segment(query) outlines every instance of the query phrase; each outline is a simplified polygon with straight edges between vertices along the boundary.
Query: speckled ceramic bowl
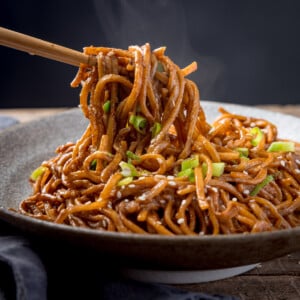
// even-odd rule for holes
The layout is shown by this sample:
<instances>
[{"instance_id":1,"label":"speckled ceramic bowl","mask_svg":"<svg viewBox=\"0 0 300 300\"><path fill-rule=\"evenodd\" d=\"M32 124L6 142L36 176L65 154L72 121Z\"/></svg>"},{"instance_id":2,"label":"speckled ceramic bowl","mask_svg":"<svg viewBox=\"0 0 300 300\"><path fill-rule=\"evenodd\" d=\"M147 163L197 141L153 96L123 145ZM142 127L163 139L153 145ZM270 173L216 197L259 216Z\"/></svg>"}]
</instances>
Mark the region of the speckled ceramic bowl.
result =
<instances>
[{"instance_id":1,"label":"speckled ceramic bowl","mask_svg":"<svg viewBox=\"0 0 300 300\"><path fill-rule=\"evenodd\" d=\"M0 218L35 237L46 237L50 240L58 241L88 250L92 250L106 255L107 260L113 259L125 267L134 268L170 270L198 270L221 269L249 265L279 257L294 251L300 250L300 228L269 233L190 237L186 236L167 237L156 235L143 235L102 232L53 224L37 220L14 213L7 209L11 207L17 208L20 201L30 194L31 190L28 182L28 174L44 160L52 156L56 147L69 141L74 141L81 136L86 127L87 123L79 109L73 109L66 112L40 120L25 124L17 125L0 133L0 167L1 171L0 182ZM295 117L244 106L202 101L203 108L210 122L219 115L218 108L222 106L229 110L240 114L265 118L276 124L279 129L280 136L300 141L300 119Z\"/></svg>"}]
</instances>

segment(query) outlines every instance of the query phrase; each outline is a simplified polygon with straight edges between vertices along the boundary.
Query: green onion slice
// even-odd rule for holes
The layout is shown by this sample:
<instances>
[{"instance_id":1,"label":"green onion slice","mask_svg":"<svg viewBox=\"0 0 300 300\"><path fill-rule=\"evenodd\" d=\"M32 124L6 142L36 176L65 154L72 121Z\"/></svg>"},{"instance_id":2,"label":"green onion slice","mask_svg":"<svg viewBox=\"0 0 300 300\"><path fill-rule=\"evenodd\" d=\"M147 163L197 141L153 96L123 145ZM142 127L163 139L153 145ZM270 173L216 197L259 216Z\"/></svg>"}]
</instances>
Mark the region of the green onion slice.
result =
<instances>
[{"instance_id":1,"label":"green onion slice","mask_svg":"<svg viewBox=\"0 0 300 300\"><path fill-rule=\"evenodd\" d=\"M268 184L274 180L274 177L271 175L267 175L265 179L254 187L254 189L250 192L250 196L255 196L259 193L262 188L263 188Z\"/></svg>"},{"instance_id":2,"label":"green onion slice","mask_svg":"<svg viewBox=\"0 0 300 300\"><path fill-rule=\"evenodd\" d=\"M109 100L107 100L103 105L103 109L104 113L108 113L110 110L111 105L111 101Z\"/></svg>"},{"instance_id":3,"label":"green onion slice","mask_svg":"<svg viewBox=\"0 0 300 300\"><path fill-rule=\"evenodd\" d=\"M130 163L127 163L123 161L121 161L119 165L120 165L122 172L121 170L121 174L125 177L134 177L139 176L139 174L135 167Z\"/></svg>"},{"instance_id":4,"label":"green onion slice","mask_svg":"<svg viewBox=\"0 0 300 300\"><path fill-rule=\"evenodd\" d=\"M189 181L191 182L195 182L194 170L192 168L188 168L188 169L183 170L178 173L177 176L178 177L188 177Z\"/></svg>"},{"instance_id":5,"label":"green onion slice","mask_svg":"<svg viewBox=\"0 0 300 300\"><path fill-rule=\"evenodd\" d=\"M43 174L47 169L47 167L41 166L40 166L37 168L31 173L30 178L31 180L36 181L39 177L43 175Z\"/></svg>"},{"instance_id":6,"label":"green onion slice","mask_svg":"<svg viewBox=\"0 0 300 300\"><path fill-rule=\"evenodd\" d=\"M191 169L196 167L199 166L199 161L198 156L194 156L196 157L191 157L186 159L182 161L181 166L181 171L183 171L187 169Z\"/></svg>"},{"instance_id":7,"label":"green onion slice","mask_svg":"<svg viewBox=\"0 0 300 300\"><path fill-rule=\"evenodd\" d=\"M141 133L145 133L145 129L147 125L147 120L143 116L137 115L131 115L129 119L129 123L139 132Z\"/></svg>"},{"instance_id":8,"label":"green onion slice","mask_svg":"<svg viewBox=\"0 0 300 300\"><path fill-rule=\"evenodd\" d=\"M164 66L163 65L159 60L157 64L157 69L155 69L159 72L164 72Z\"/></svg>"},{"instance_id":9,"label":"green onion slice","mask_svg":"<svg viewBox=\"0 0 300 300\"><path fill-rule=\"evenodd\" d=\"M216 163L212 163L212 176L219 177L224 173L225 163L223 162L214 162ZM208 164L204 163L202 165L202 172L204 177L206 176L207 172L207 165Z\"/></svg>"},{"instance_id":10,"label":"green onion slice","mask_svg":"<svg viewBox=\"0 0 300 300\"><path fill-rule=\"evenodd\" d=\"M212 163L212 175L217 177L221 176L224 172L225 164L224 162L217 162L219 163L215 162L217 163Z\"/></svg>"},{"instance_id":11,"label":"green onion slice","mask_svg":"<svg viewBox=\"0 0 300 300\"><path fill-rule=\"evenodd\" d=\"M91 162L90 166L90 170L96 170L97 164L97 160L95 159Z\"/></svg>"},{"instance_id":12,"label":"green onion slice","mask_svg":"<svg viewBox=\"0 0 300 300\"><path fill-rule=\"evenodd\" d=\"M129 184L133 181L133 177L126 177L122 179L118 182L118 184L116 185L120 186L124 186Z\"/></svg>"},{"instance_id":13,"label":"green onion slice","mask_svg":"<svg viewBox=\"0 0 300 300\"><path fill-rule=\"evenodd\" d=\"M140 157L131 151L126 151L126 154L127 156L130 161L133 160L140 161L141 159Z\"/></svg>"},{"instance_id":14,"label":"green onion slice","mask_svg":"<svg viewBox=\"0 0 300 300\"><path fill-rule=\"evenodd\" d=\"M268 149L266 150L269 152L294 152L295 150L295 143L293 142L275 141L277 142L272 142Z\"/></svg>"},{"instance_id":15,"label":"green onion slice","mask_svg":"<svg viewBox=\"0 0 300 300\"><path fill-rule=\"evenodd\" d=\"M263 138L264 134L260 128L258 127L253 127L250 131L250 133L255 137L251 140L251 144L254 146L260 145L259 144Z\"/></svg>"},{"instance_id":16,"label":"green onion slice","mask_svg":"<svg viewBox=\"0 0 300 300\"><path fill-rule=\"evenodd\" d=\"M161 127L162 127L160 123L156 122L155 122L151 130L152 134L152 138L156 137L159 133L161 131Z\"/></svg>"},{"instance_id":17,"label":"green onion slice","mask_svg":"<svg viewBox=\"0 0 300 300\"><path fill-rule=\"evenodd\" d=\"M249 149L245 147L240 147L235 149L239 152L240 156L240 157L244 157L248 158L249 154Z\"/></svg>"}]
</instances>

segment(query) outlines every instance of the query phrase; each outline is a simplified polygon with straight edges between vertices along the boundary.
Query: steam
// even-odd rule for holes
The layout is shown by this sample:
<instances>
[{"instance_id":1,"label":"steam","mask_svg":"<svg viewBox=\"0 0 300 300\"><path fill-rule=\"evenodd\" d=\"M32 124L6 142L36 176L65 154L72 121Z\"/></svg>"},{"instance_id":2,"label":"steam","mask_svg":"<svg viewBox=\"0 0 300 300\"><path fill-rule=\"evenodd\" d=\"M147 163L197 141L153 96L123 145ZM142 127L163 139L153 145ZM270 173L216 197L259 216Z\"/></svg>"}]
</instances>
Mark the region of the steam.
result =
<instances>
[{"instance_id":1,"label":"steam","mask_svg":"<svg viewBox=\"0 0 300 300\"><path fill-rule=\"evenodd\" d=\"M149 41L153 49L162 46L167 46L167 55L171 57L175 63L182 67L186 66L193 61L197 61L198 65L198 71L190 77L198 84L203 98L207 95L216 94L216 88L219 94L222 87L219 82L220 75L222 74L224 66L217 58L213 57L204 56L194 50L189 35L185 9L184 5L189 5L183 1L161 0L120 0L100 1L94 0L94 4L99 23L104 35L100 38L106 42L106 46L118 47L126 49L129 45L141 45ZM197 24L192 25L197 26Z\"/></svg>"}]
</instances>

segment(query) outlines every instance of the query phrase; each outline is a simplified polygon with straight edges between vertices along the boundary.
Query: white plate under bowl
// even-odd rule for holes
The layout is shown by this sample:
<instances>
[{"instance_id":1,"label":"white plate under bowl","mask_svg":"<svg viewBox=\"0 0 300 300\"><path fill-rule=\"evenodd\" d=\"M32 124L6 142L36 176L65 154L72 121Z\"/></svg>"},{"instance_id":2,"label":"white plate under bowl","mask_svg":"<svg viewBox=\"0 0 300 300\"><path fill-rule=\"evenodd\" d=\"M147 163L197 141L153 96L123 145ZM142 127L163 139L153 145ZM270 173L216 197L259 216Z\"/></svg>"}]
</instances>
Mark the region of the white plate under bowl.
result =
<instances>
[{"instance_id":1,"label":"white plate under bowl","mask_svg":"<svg viewBox=\"0 0 300 300\"><path fill-rule=\"evenodd\" d=\"M184 284L203 283L207 282L220 280L232 277L246 272L251 270L255 268L258 264L253 264L249 265L235 267L221 269L203 270L178 270L154 270L132 269L124 269L121 271L122 275L128 278L133 279L138 281L155 283L170 284Z\"/></svg>"}]
</instances>

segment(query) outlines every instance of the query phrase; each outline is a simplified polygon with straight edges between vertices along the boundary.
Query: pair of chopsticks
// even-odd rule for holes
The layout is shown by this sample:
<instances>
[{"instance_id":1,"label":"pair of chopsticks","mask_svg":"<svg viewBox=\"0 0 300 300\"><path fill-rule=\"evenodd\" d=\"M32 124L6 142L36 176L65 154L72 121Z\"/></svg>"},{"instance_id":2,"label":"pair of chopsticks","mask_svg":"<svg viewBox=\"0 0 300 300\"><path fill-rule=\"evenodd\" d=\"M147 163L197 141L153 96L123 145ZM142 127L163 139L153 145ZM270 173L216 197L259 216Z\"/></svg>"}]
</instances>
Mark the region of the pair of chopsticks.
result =
<instances>
[{"instance_id":1,"label":"pair of chopsticks","mask_svg":"<svg viewBox=\"0 0 300 300\"><path fill-rule=\"evenodd\" d=\"M14 31L1 27L0 28L0 45L5 46L29 53L29 54L36 55L53 60L76 66L78 66L82 63L89 65L96 65L96 58L93 56L89 56L81 52L62 46L27 35Z\"/></svg>"}]
</instances>

